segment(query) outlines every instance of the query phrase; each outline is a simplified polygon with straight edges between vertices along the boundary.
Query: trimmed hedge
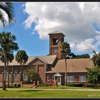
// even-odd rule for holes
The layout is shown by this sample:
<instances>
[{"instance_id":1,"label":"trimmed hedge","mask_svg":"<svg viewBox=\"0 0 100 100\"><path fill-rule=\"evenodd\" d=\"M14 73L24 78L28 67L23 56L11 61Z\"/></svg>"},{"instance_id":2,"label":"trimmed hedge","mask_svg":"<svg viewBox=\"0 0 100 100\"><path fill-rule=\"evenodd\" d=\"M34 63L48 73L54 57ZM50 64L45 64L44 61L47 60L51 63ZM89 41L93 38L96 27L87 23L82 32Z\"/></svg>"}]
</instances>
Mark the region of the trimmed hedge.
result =
<instances>
[{"instance_id":1,"label":"trimmed hedge","mask_svg":"<svg viewBox=\"0 0 100 100\"><path fill-rule=\"evenodd\" d=\"M66 85L70 86L81 87L83 86L83 83L69 83Z\"/></svg>"}]
</instances>

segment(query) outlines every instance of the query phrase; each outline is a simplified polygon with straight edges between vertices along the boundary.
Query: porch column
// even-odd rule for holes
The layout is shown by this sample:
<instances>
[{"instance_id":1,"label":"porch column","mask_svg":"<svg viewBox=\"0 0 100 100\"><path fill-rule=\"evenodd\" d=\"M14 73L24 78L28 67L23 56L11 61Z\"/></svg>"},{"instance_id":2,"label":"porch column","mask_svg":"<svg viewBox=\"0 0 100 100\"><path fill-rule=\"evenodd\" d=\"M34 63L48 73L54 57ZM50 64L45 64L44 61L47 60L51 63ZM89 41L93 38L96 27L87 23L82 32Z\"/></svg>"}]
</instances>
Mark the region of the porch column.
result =
<instances>
[{"instance_id":1,"label":"porch column","mask_svg":"<svg viewBox=\"0 0 100 100\"><path fill-rule=\"evenodd\" d=\"M20 70L20 84L21 88L22 86L21 74L22 72Z\"/></svg>"},{"instance_id":2,"label":"porch column","mask_svg":"<svg viewBox=\"0 0 100 100\"><path fill-rule=\"evenodd\" d=\"M14 80L13 69L13 65L12 68L12 73L11 71L12 75L12 86L14 82Z\"/></svg>"}]
</instances>

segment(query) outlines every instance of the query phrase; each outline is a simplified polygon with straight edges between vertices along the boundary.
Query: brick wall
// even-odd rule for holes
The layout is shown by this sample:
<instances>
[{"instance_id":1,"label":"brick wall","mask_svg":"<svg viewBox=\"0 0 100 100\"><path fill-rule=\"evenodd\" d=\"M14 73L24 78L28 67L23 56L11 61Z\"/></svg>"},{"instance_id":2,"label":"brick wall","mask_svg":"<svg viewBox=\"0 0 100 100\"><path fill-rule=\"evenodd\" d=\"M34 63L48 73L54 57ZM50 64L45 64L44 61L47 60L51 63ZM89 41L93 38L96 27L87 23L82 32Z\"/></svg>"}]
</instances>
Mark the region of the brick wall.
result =
<instances>
[{"instance_id":1,"label":"brick wall","mask_svg":"<svg viewBox=\"0 0 100 100\"><path fill-rule=\"evenodd\" d=\"M46 66L47 66L45 63L38 59L34 60L29 66L30 66L37 70L39 74L39 81L44 82L46 81L45 76L46 78L45 74L46 70Z\"/></svg>"},{"instance_id":2,"label":"brick wall","mask_svg":"<svg viewBox=\"0 0 100 100\"><path fill-rule=\"evenodd\" d=\"M74 81L75 83L79 83L79 76L87 76L87 73L67 73L67 76L74 76ZM49 76L51 81L47 81L46 79L46 82L50 84L51 82L53 86L54 82L53 80L52 82L52 76L57 73L46 73L46 76ZM61 85L64 85L65 83L65 73L59 73L62 75L61 78ZM87 82L82 82L85 83Z\"/></svg>"}]
</instances>

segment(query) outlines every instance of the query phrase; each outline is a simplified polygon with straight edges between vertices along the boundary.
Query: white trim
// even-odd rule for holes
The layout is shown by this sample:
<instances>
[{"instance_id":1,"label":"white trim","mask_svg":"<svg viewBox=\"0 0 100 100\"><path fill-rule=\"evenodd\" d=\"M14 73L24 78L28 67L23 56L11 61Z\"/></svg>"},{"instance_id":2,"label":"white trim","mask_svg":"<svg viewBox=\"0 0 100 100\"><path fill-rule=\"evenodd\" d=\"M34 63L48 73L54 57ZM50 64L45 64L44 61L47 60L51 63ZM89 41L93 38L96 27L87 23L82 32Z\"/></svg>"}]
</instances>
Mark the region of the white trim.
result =
<instances>
[{"instance_id":1,"label":"white trim","mask_svg":"<svg viewBox=\"0 0 100 100\"><path fill-rule=\"evenodd\" d=\"M58 76L57 79L58 83L56 84L61 85L61 76Z\"/></svg>"},{"instance_id":2,"label":"white trim","mask_svg":"<svg viewBox=\"0 0 100 100\"><path fill-rule=\"evenodd\" d=\"M47 81L50 81L50 76L47 76Z\"/></svg>"}]
</instances>

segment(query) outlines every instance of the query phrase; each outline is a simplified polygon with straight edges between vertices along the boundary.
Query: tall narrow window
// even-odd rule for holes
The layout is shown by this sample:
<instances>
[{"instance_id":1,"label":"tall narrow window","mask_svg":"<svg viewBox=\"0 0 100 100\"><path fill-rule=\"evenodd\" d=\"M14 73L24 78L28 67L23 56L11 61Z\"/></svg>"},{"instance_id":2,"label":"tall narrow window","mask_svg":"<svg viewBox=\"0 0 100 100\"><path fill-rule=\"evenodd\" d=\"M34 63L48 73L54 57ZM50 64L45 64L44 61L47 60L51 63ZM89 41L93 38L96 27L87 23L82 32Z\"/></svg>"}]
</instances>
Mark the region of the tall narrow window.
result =
<instances>
[{"instance_id":1,"label":"tall narrow window","mask_svg":"<svg viewBox=\"0 0 100 100\"><path fill-rule=\"evenodd\" d=\"M5 75L7 76L5 78L7 82L8 80L8 71L7 70Z\"/></svg>"},{"instance_id":2,"label":"tall narrow window","mask_svg":"<svg viewBox=\"0 0 100 100\"><path fill-rule=\"evenodd\" d=\"M18 71L16 69L14 72L14 80L18 80Z\"/></svg>"},{"instance_id":3,"label":"tall narrow window","mask_svg":"<svg viewBox=\"0 0 100 100\"><path fill-rule=\"evenodd\" d=\"M23 74L23 80L27 80L27 76L24 69Z\"/></svg>"}]
</instances>

